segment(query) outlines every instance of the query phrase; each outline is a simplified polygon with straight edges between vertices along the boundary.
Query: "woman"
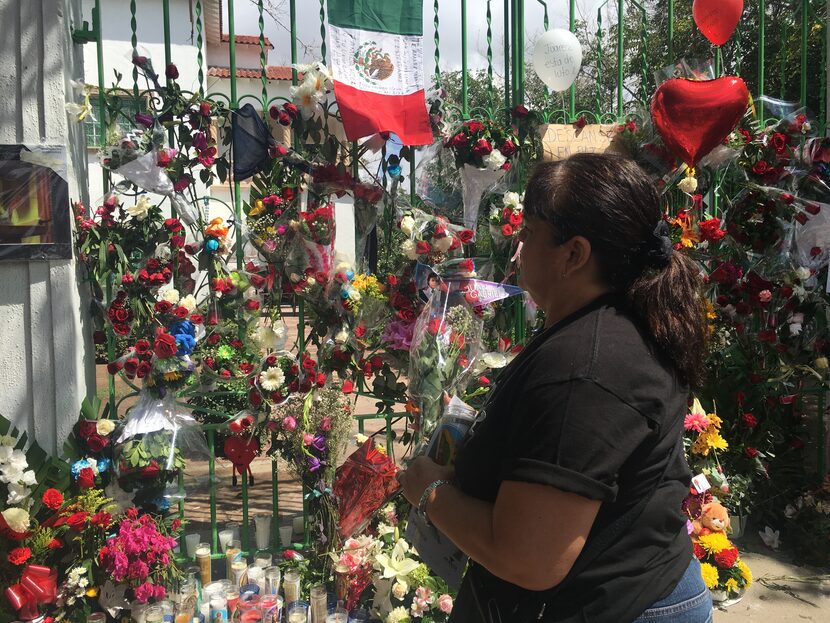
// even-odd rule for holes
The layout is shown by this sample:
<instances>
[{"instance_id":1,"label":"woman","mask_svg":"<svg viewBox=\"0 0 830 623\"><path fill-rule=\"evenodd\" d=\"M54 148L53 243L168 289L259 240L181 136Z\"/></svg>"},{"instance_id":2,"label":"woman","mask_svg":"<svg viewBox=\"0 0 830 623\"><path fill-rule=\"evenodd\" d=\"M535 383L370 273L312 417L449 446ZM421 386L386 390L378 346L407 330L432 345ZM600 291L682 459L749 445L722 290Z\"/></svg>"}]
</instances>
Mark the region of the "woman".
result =
<instances>
[{"instance_id":1,"label":"woman","mask_svg":"<svg viewBox=\"0 0 830 623\"><path fill-rule=\"evenodd\" d=\"M461 449L454 469L439 466L427 458L419 458L400 476L405 495L440 530L472 558L450 618L453 623L476 622L577 621L624 623L634 621L701 623L711 621L711 601L694 558L680 506L691 481L681 442L689 389L701 382L707 330L696 264L673 248L652 181L635 163L617 156L582 154L565 161L539 164L526 189L520 283L545 312L546 326L502 374Z\"/></svg>"}]
</instances>

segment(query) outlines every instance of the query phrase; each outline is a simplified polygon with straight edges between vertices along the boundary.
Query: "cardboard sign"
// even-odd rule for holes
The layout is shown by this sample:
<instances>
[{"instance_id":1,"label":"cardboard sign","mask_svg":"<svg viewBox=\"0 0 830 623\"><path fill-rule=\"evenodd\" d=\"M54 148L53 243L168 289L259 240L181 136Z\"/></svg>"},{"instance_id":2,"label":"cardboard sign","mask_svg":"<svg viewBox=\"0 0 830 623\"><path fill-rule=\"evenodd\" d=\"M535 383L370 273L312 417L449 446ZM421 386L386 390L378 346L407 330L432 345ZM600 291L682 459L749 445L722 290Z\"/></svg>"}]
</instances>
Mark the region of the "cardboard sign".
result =
<instances>
[{"instance_id":1,"label":"cardboard sign","mask_svg":"<svg viewBox=\"0 0 830 623\"><path fill-rule=\"evenodd\" d=\"M539 130L542 137L544 159L555 161L565 159L577 153L589 153L622 152L623 148L619 144L618 138L617 125L613 124L600 125L596 124L587 125L580 129L568 124L551 124L540 126Z\"/></svg>"}]
</instances>

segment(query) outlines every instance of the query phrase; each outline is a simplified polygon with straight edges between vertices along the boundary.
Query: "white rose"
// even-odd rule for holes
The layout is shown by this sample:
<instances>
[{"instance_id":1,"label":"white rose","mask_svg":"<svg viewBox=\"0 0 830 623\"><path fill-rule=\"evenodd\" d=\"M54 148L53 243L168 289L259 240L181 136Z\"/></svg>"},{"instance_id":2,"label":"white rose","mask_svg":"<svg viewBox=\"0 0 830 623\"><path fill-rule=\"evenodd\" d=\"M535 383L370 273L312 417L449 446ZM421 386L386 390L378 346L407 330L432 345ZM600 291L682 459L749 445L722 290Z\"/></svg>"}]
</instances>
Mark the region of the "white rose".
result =
<instances>
[{"instance_id":1,"label":"white rose","mask_svg":"<svg viewBox=\"0 0 830 623\"><path fill-rule=\"evenodd\" d=\"M805 267L799 267L795 272L796 277L801 281L805 281L810 278L811 274L812 274L809 268Z\"/></svg>"},{"instance_id":2,"label":"white rose","mask_svg":"<svg viewBox=\"0 0 830 623\"><path fill-rule=\"evenodd\" d=\"M411 260L416 260L418 256L416 245L414 241L410 240L405 240L401 246L401 250L404 256Z\"/></svg>"},{"instance_id":3,"label":"white rose","mask_svg":"<svg viewBox=\"0 0 830 623\"><path fill-rule=\"evenodd\" d=\"M345 330L340 330L334 337L334 342L341 345L347 343L349 339L349 333Z\"/></svg>"},{"instance_id":4,"label":"white rose","mask_svg":"<svg viewBox=\"0 0 830 623\"><path fill-rule=\"evenodd\" d=\"M178 304L182 307L186 308L189 313L191 313L196 309L197 303L195 297L191 294L184 296L180 299Z\"/></svg>"},{"instance_id":5,"label":"white rose","mask_svg":"<svg viewBox=\"0 0 830 623\"><path fill-rule=\"evenodd\" d=\"M678 189L687 194L692 194L696 191L698 187L698 183L696 178L690 176L688 177L684 177L677 185Z\"/></svg>"},{"instance_id":6,"label":"white rose","mask_svg":"<svg viewBox=\"0 0 830 623\"><path fill-rule=\"evenodd\" d=\"M171 288L162 292L162 300L168 302L172 305L176 305L180 299L180 295L177 289Z\"/></svg>"},{"instance_id":7,"label":"white rose","mask_svg":"<svg viewBox=\"0 0 830 623\"><path fill-rule=\"evenodd\" d=\"M144 220L147 216L150 208L152 207L149 199L147 195L142 195L135 205L126 208L126 213L140 221Z\"/></svg>"},{"instance_id":8,"label":"white rose","mask_svg":"<svg viewBox=\"0 0 830 623\"><path fill-rule=\"evenodd\" d=\"M408 215L403 217L400 224L400 228L403 233L407 236L411 236L414 230L416 224L414 218Z\"/></svg>"},{"instance_id":9,"label":"white rose","mask_svg":"<svg viewBox=\"0 0 830 623\"><path fill-rule=\"evenodd\" d=\"M453 241L453 236L445 236L441 238L433 239L433 246L440 252L444 253L448 251L452 245Z\"/></svg>"},{"instance_id":10,"label":"white rose","mask_svg":"<svg viewBox=\"0 0 830 623\"><path fill-rule=\"evenodd\" d=\"M396 581L392 588L392 595L398 600L403 600L406 595L408 591L408 587L406 583L400 581Z\"/></svg>"},{"instance_id":11,"label":"white rose","mask_svg":"<svg viewBox=\"0 0 830 623\"><path fill-rule=\"evenodd\" d=\"M504 194L503 198L503 202L506 207L511 207L515 208L521 204L521 200L519 194L515 192L509 191Z\"/></svg>"},{"instance_id":12,"label":"white rose","mask_svg":"<svg viewBox=\"0 0 830 623\"><path fill-rule=\"evenodd\" d=\"M494 150L484 158L483 161L487 168L493 171L499 170L505 164L506 160L505 156L498 150Z\"/></svg>"},{"instance_id":13,"label":"white rose","mask_svg":"<svg viewBox=\"0 0 830 623\"><path fill-rule=\"evenodd\" d=\"M5 510L1 513L6 523L12 531L20 533L26 532L28 530L30 522L30 517L28 512L22 509L13 507Z\"/></svg>"},{"instance_id":14,"label":"white rose","mask_svg":"<svg viewBox=\"0 0 830 623\"><path fill-rule=\"evenodd\" d=\"M97 421L96 427L96 431L98 435L105 436L109 435L115 428L115 423L111 420L107 419L103 419Z\"/></svg>"}]
</instances>

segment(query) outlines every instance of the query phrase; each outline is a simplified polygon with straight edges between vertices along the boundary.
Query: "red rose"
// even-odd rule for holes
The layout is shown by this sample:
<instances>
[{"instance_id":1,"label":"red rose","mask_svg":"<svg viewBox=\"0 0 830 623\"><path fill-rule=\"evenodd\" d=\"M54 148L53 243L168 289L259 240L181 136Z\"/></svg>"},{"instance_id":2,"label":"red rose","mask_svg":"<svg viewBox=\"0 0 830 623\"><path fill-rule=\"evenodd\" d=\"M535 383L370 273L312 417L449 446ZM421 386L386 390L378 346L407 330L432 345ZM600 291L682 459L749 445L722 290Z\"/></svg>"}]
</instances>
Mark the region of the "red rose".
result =
<instances>
[{"instance_id":1,"label":"red rose","mask_svg":"<svg viewBox=\"0 0 830 623\"><path fill-rule=\"evenodd\" d=\"M513 231L513 227L509 224L504 224L501 228L501 232L503 236L508 237L512 236L514 232Z\"/></svg>"},{"instance_id":2,"label":"red rose","mask_svg":"<svg viewBox=\"0 0 830 623\"><path fill-rule=\"evenodd\" d=\"M161 470L157 462L153 460L150 465L146 466L140 470L140 474L145 477L152 477L157 475Z\"/></svg>"},{"instance_id":3,"label":"red rose","mask_svg":"<svg viewBox=\"0 0 830 623\"><path fill-rule=\"evenodd\" d=\"M283 103L283 109L294 119L298 118L299 112L297 106L290 102Z\"/></svg>"},{"instance_id":4,"label":"red rose","mask_svg":"<svg viewBox=\"0 0 830 623\"><path fill-rule=\"evenodd\" d=\"M136 375L138 378L143 379L149 372L151 368L151 364L147 361L142 361L139 366L137 370Z\"/></svg>"},{"instance_id":5,"label":"red rose","mask_svg":"<svg viewBox=\"0 0 830 623\"><path fill-rule=\"evenodd\" d=\"M719 218L712 218L712 219L701 221L698 224L699 231L701 240L705 241L716 242L722 239L727 233L720 228L721 222Z\"/></svg>"},{"instance_id":6,"label":"red rose","mask_svg":"<svg viewBox=\"0 0 830 623\"><path fill-rule=\"evenodd\" d=\"M80 511L73 514L66 518L66 524L72 529L80 532L84 527L89 513ZM84 469L90 469L89 467Z\"/></svg>"},{"instance_id":7,"label":"red rose","mask_svg":"<svg viewBox=\"0 0 830 623\"><path fill-rule=\"evenodd\" d=\"M51 550L61 549L64 545L64 544L60 539L54 538L48 543L47 547L50 551Z\"/></svg>"},{"instance_id":8,"label":"red rose","mask_svg":"<svg viewBox=\"0 0 830 623\"><path fill-rule=\"evenodd\" d=\"M117 321L123 323L129 320L130 316L129 311L123 308L119 308L115 310L114 316Z\"/></svg>"},{"instance_id":9,"label":"red rose","mask_svg":"<svg viewBox=\"0 0 830 623\"><path fill-rule=\"evenodd\" d=\"M777 132L772 135L771 140L771 144L776 154L780 156L786 154L787 152L788 139L786 135Z\"/></svg>"},{"instance_id":10,"label":"red rose","mask_svg":"<svg viewBox=\"0 0 830 623\"><path fill-rule=\"evenodd\" d=\"M490 154L493 150L492 146L488 140L484 139L479 139L476 143L472 150L473 153L480 156L485 156Z\"/></svg>"},{"instance_id":11,"label":"red rose","mask_svg":"<svg viewBox=\"0 0 830 623\"><path fill-rule=\"evenodd\" d=\"M428 332L433 335L437 335L442 329L442 319L438 318L434 318L429 321L428 327Z\"/></svg>"},{"instance_id":12,"label":"red rose","mask_svg":"<svg viewBox=\"0 0 830 623\"><path fill-rule=\"evenodd\" d=\"M199 314L193 314L190 319L191 323L196 324L202 324L204 321L203 316Z\"/></svg>"},{"instance_id":13,"label":"red rose","mask_svg":"<svg viewBox=\"0 0 830 623\"><path fill-rule=\"evenodd\" d=\"M759 176L763 176L769 173L770 168L766 161L760 159L752 168L753 173Z\"/></svg>"},{"instance_id":14,"label":"red rose","mask_svg":"<svg viewBox=\"0 0 830 623\"><path fill-rule=\"evenodd\" d=\"M518 118L524 118L529 114L529 110L525 106L521 105L518 105L513 108L512 112L512 116Z\"/></svg>"},{"instance_id":15,"label":"red rose","mask_svg":"<svg viewBox=\"0 0 830 623\"><path fill-rule=\"evenodd\" d=\"M522 223L523 217L521 212L511 212L509 219L510 224L514 227L519 227Z\"/></svg>"},{"instance_id":16,"label":"red rose","mask_svg":"<svg viewBox=\"0 0 830 623\"><path fill-rule=\"evenodd\" d=\"M460 147L468 144L469 138L463 131L458 133L449 140L449 146L454 147L458 146Z\"/></svg>"},{"instance_id":17,"label":"red rose","mask_svg":"<svg viewBox=\"0 0 830 623\"><path fill-rule=\"evenodd\" d=\"M249 403L255 408L259 408L262 404L263 400L261 394L255 389L251 389L248 394Z\"/></svg>"},{"instance_id":18,"label":"red rose","mask_svg":"<svg viewBox=\"0 0 830 623\"><path fill-rule=\"evenodd\" d=\"M174 315L180 319L186 319L190 313L186 308L181 306L177 306L174 311Z\"/></svg>"},{"instance_id":19,"label":"red rose","mask_svg":"<svg viewBox=\"0 0 830 623\"><path fill-rule=\"evenodd\" d=\"M159 314L164 314L169 313L172 309L172 305L170 302L163 300L156 302L154 306L155 312Z\"/></svg>"},{"instance_id":20,"label":"red rose","mask_svg":"<svg viewBox=\"0 0 830 623\"><path fill-rule=\"evenodd\" d=\"M45 506L51 510L57 510L63 503L64 499L62 493L58 490L54 488L49 488L42 494L42 501Z\"/></svg>"},{"instance_id":21,"label":"red rose","mask_svg":"<svg viewBox=\"0 0 830 623\"><path fill-rule=\"evenodd\" d=\"M279 109L276 105L272 105L269 109L269 115L272 119L277 120L279 116L281 111Z\"/></svg>"},{"instance_id":22,"label":"red rose","mask_svg":"<svg viewBox=\"0 0 830 623\"><path fill-rule=\"evenodd\" d=\"M280 144L275 144L269 147L269 156L274 159L281 158L285 156L288 152L287 148Z\"/></svg>"},{"instance_id":23,"label":"red rose","mask_svg":"<svg viewBox=\"0 0 830 623\"><path fill-rule=\"evenodd\" d=\"M354 384L351 380L347 379L343 382L342 389L343 393L349 395L347 394L351 394L354 390Z\"/></svg>"},{"instance_id":24,"label":"red rose","mask_svg":"<svg viewBox=\"0 0 830 623\"><path fill-rule=\"evenodd\" d=\"M573 125L574 125L576 129L582 129L586 126L588 125L588 121L586 117L582 115L575 121Z\"/></svg>"},{"instance_id":25,"label":"red rose","mask_svg":"<svg viewBox=\"0 0 830 623\"><path fill-rule=\"evenodd\" d=\"M470 257L459 262L458 267L459 270L465 272L473 272L475 268L473 260Z\"/></svg>"},{"instance_id":26,"label":"red rose","mask_svg":"<svg viewBox=\"0 0 830 623\"><path fill-rule=\"evenodd\" d=\"M92 435L97 434L97 421L84 419L79 422L79 434L82 439L86 440Z\"/></svg>"},{"instance_id":27,"label":"red rose","mask_svg":"<svg viewBox=\"0 0 830 623\"><path fill-rule=\"evenodd\" d=\"M363 324L359 324L354 330L355 337L359 339L364 337L366 333L366 329L364 325Z\"/></svg>"},{"instance_id":28,"label":"red rose","mask_svg":"<svg viewBox=\"0 0 830 623\"><path fill-rule=\"evenodd\" d=\"M459 239L460 239L462 243L466 244L470 243L473 239L474 235L475 235L473 231L469 229L464 229L459 231L457 235Z\"/></svg>"},{"instance_id":29,"label":"red rose","mask_svg":"<svg viewBox=\"0 0 830 623\"><path fill-rule=\"evenodd\" d=\"M424 255L430 253L431 247L429 243L425 241L418 241L416 244L416 251L418 255Z\"/></svg>"},{"instance_id":30,"label":"red rose","mask_svg":"<svg viewBox=\"0 0 830 623\"><path fill-rule=\"evenodd\" d=\"M738 131L744 142L745 143L749 144L748 143L752 142L753 138L752 134L747 130L743 128L739 128Z\"/></svg>"},{"instance_id":31,"label":"red rose","mask_svg":"<svg viewBox=\"0 0 830 623\"><path fill-rule=\"evenodd\" d=\"M499 149L503 156L509 158L517 152L518 148L511 140L508 140L503 143Z\"/></svg>"},{"instance_id":32,"label":"red rose","mask_svg":"<svg viewBox=\"0 0 830 623\"><path fill-rule=\"evenodd\" d=\"M129 357L124 364L124 372L128 377L132 378L136 375L137 369L140 363L138 359L134 357Z\"/></svg>"},{"instance_id":33,"label":"red rose","mask_svg":"<svg viewBox=\"0 0 830 623\"><path fill-rule=\"evenodd\" d=\"M316 385L321 388L324 387L327 379L326 375L323 373L318 373L316 379Z\"/></svg>"},{"instance_id":34,"label":"red rose","mask_svg":"<svg viewBox=\"0 0 830 623\"><path fill-rule=\"evenodd\" d=\"M752 459L753 459L758 456L759 452L756 448L750 446L750 447L745 448L744 453L745 451L746 456Z\"/></svg>"},{"instance_id":35,"label":"red rose","mask_svg":"<svg viewBox=\"0 0 830 623\"><path fill-rule=\"evenodd\" d=\"M284 187L280 193L283 199L288 202L292 201L296 195L296 190L292 187Z\"/></svg>"},{"instance_id":36,"label":"red rose","mask_svg":"<svg viewBox=\"0 0 830 623\"><path fill-rule=\"evenodd\" d=\"M512 164L509 162L505 162L500 168L502 169L500 170L508 171L512 168Z\"/></svg>"},{"instance_id":37,"label":"red rose","mask_svg":"<svg viewBox=\"0 0 830 623\"><path fill-rule=\"evenodd\" d=\"M173 80L177 79L179 76L179 72L175 64L169 63L166 67L165 74L168 79Z\"/></svg>"},{"instance_id":38,"label":"red rose","mask_svg":"<svg viewBox=\"0 0 830 623\"><path fill-rule=\"evenodd\" d=\"M751 413L744 413L741 418L743 423L749 428L753 428L757 426L758 422L757 418Z\"/></svg>"},{"instance_id":39,"label":"red rose","mask_svg":"<svg viewBox=\"0 0 830 623\"><path fill-rule=\"evenodd\" d=\"M177 233L181 231L183 227L181 221L177 218L169 218L164 221L164 225L166 229L172 233Z\"/></svg>"},{"instance_id":40,"label":"red rose","mask_svg":"<svg viewBox=\"0 0 830 623\"><path fill-rule=\"evenodd\" d=\"M26 547L19 547L11 550L8 555L8 561L13 565L19 566L25 564L30 558L32 553L30 548Z\"/></svg>"},{"instance_id":41,"label":"red rose","mask_svg":"<svg viewBox=\"0 0 830 623\"><path fill-rule=\"evenodd\" d=\"M805 211L812 215L816 215L820 213L821 208L819 204L813 203L806 203L804 206Z\"/></svg>"},{"instance_id":42,"label":"red rose","mask_svg":"<svg viewBox=\"0 0 830 623\"><path fill-rule=\"evenodd\" d=\"M162 331L157 335L155 340L154 351L157 357L163 359L171 357L175 355L178 349L176 341L174 337L167 333Z\"/></svg>"},{"instance_id":43,"label":"red rose","mask_svg":"<svg viewBox=\"0 0 830 623\"><path fill-rule=\"evenodd\" d=\"M112 522L112 517L110 513L104 512L98 512L90 517L90 523L95 526L105 528L109 526Z\"/></svg>"},{"instance_id":44,"label":"red rose","mask_svg":"<svg viewBox=\"0 0 830 623\"><path fill-rule=\"evenodd\" d=\"M726 569L732 568L735 564L738 558L738 550L734 547L729 547L731 548L724 549L714 555L714 558L719 567Z\"/></svg>"},{"instance_id":45,"label":"red rose","mask_svg":"<svg viewBox=\"0 0 830 623\"><path fill-rule=\"evenodd\" d=\"M94 453L100 453L109 443L109 439L101 436L97 434L94 434L87 439L87 445L90 451Z\"/></svg>"},{"instance_id":46,"label":"red rose","mask_svg":"<svg viewBox=\"0 0 830 623\"><path fill-rule=\"evenodd\" d=\"M250 311L257 311L260 307L260 302L254 299L248 299L245 304L246 309Z\"/></svg>"},{"instance_id":47,"label":"red rose","mask_svg":"<svg viewBox=\"0 0 830 623\"><path fill-rule=\"evenodd\" d=\"M316 364L314 360L310 358L303 359L302 365L303 369L307 372L313 372L316 368Z\"/></svg>"},{"instance_id":48,"label":"red rose","mask_svg":"<svg viewBox=\"0 0 830 623\"><path fill-rule=\"evenodd\" d=\"M122 369L123 365L120 361L114 361L116 362L111 362L107 364L107 372L111 375L115 375Z\"/></svg>"},{"instance_id":49,"label":"red rose","mask_svg":"<svg viewBox=\"0 0 830 623\"><path fill-rule=\"evenodd\" d=\"M416 316L414 310L410 308L406 308L398 310L397 314L400 319L406 322L410 322L414 321Z\"/></svg>"},{"instance_id":50,"label":"red rose","mask_svg":"<svg viewBox=\"0 0 830 623\"><path fill-rule=\"evenodd\" d=\"M280 125L287 126L291 125L292 119L290 115L284 111L280 111L276 120L277 120Z\"/></svg>"},{"instance_id":51,"label":"red rose","mask_svg":"<svg viewBox=\"0 0 830 623\"><path fill-rule=\"evenodd\" d=\"M90 467L86 467L82 469L81 468L77 481L80 488L85 489L92 488L95 483L95 475L94 470Z\"/></svg>"}]
</instances>

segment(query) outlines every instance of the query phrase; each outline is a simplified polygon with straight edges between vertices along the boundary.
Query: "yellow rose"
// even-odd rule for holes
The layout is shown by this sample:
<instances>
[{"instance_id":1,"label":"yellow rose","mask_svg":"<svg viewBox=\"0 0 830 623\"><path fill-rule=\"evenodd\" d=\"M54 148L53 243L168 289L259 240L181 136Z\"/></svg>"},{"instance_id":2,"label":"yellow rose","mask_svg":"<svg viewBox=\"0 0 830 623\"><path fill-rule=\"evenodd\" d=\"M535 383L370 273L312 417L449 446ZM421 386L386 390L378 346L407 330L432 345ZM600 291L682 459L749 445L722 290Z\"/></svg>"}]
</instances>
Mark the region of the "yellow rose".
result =
<instances>
[{"instance_id":1,"label":"yellow rose","mask_svg":"<svg viewBox=\"0 0 830 623\"><path fill-rule=\"evenodd\" d=\"M97 420L96 427L96 431L98 435L105 436L109 435L113 431L115 427L115 423L111 420L107 419Z\"/></svg>"}]
</instances>

